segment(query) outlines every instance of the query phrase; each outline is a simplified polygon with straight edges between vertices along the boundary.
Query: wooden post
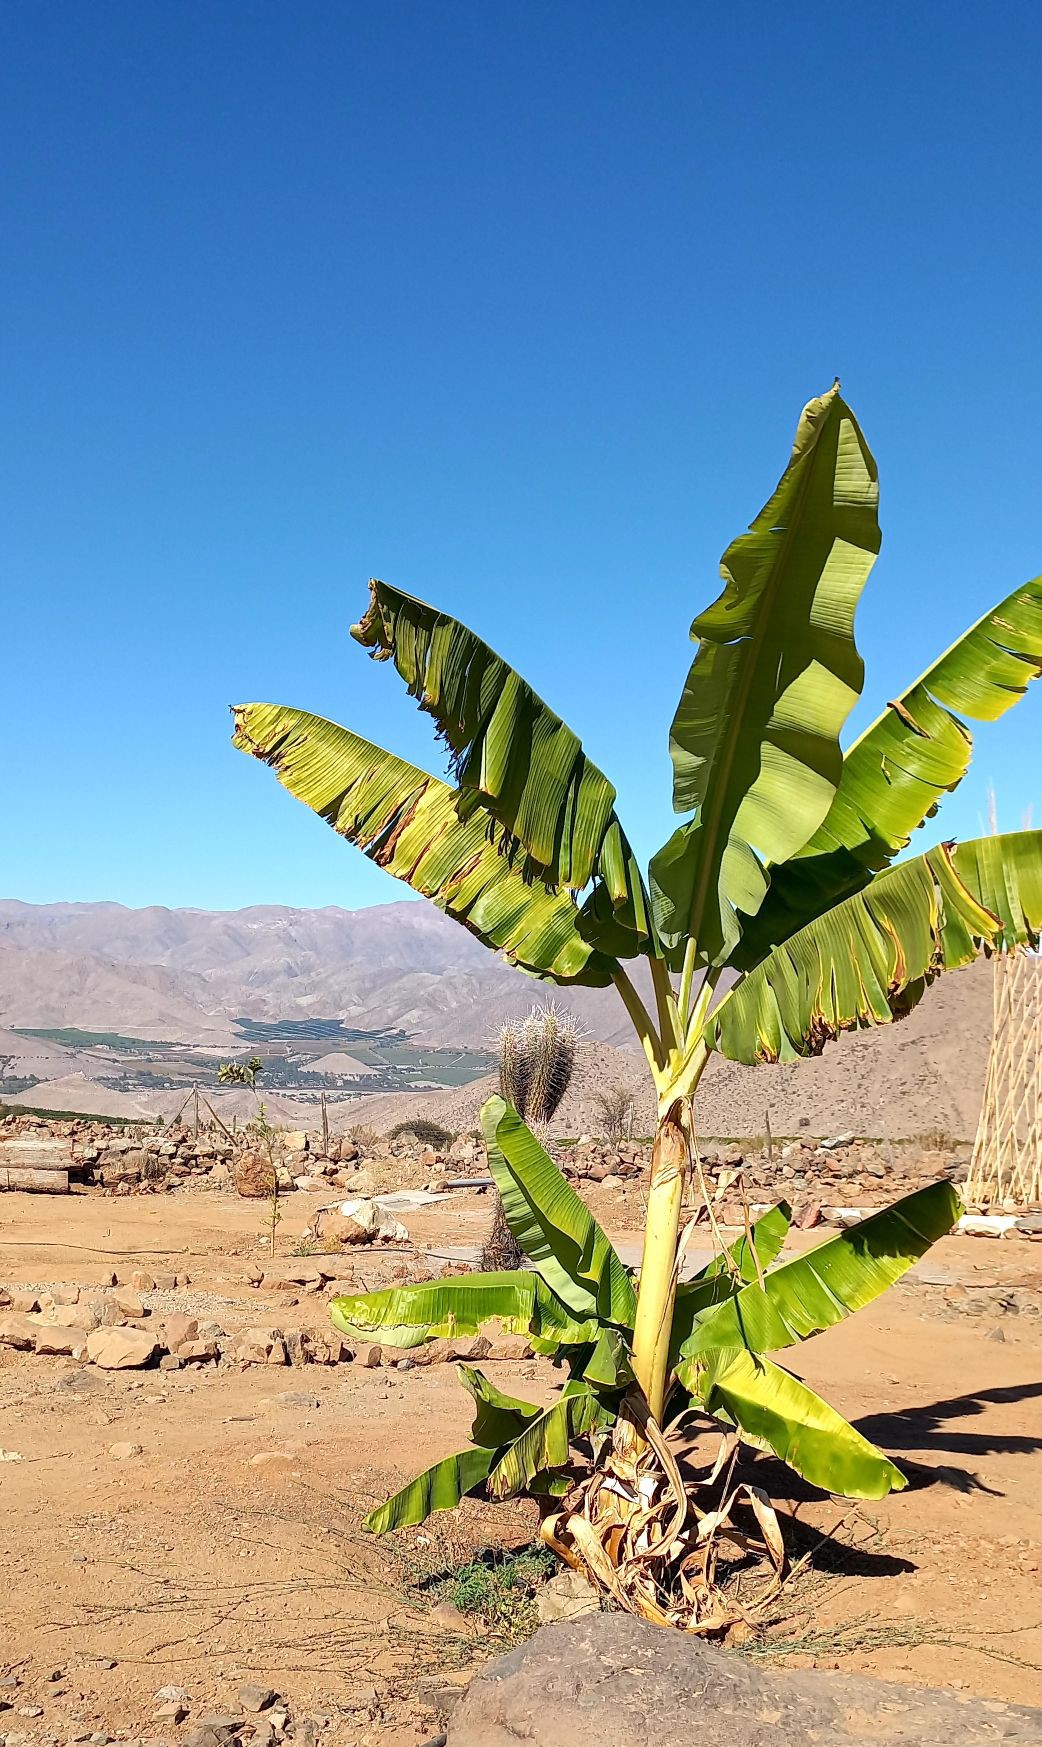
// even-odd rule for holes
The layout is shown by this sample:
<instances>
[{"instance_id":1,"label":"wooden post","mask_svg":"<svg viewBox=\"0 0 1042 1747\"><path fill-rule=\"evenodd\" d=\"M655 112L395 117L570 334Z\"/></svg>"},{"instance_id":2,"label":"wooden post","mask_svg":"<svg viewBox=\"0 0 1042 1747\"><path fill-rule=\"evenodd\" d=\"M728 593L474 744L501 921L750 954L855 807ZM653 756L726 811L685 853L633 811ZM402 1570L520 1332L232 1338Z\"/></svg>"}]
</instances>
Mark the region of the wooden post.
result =
<instances>
[{"instance_id":1,"label":"wooden post","mask_svg":"<svg viewBox=\"0 0 1042 1747\"><path fill-rule=\"evenodd\" d=\"M320 1100L322 1127L323 1149L324 1156L329 1157L329 1130L327 1104L325 1091L320 1092Z\"/></svg>"},{"instance_id":2,"label":"wooden post","mask_svg":"<svg viewBox=\"0 0 1042 1747\"><path fill-rule=\"evenodd\" d=\"M69 1190L68 1171L51 1168L42 1169L29 1167L0 1166L0 1190L23 1191L51 1194L66 1194Z\"/></svg>"}]
</instances>

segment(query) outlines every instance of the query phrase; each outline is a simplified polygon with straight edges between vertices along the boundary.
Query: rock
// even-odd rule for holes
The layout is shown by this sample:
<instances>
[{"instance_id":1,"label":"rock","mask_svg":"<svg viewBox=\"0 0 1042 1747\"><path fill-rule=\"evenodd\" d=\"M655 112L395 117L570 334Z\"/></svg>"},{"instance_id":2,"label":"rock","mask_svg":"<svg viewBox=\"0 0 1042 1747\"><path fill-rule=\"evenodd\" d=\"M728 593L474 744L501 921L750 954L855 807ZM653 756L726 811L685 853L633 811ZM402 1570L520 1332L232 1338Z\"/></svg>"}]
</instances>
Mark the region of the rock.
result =
<instances>
[{"instance_id":1,"label":"rock","mask_svg":"<svg viewBox=\"0 0 1042 1747\"><path fill-rule=\"evenodd\" d=\"M186 1689L177 1685L168 1684L157 1690L152 1697L157 1704L174 1703L179 1703L186 1707L190 1705L190 1695Z\"/></svg>"},{"instance_id":2,"label":"rock","mask_svg":"<svg viewBox=\"0 0 1042 1747\"><path fill-rule=\"evenodd\" d=\"M172 1353L186 1343L199 1339L199 1324L196 1318L176 1313L164 1317L160 1332L165 1343Z\"/></svg>"},{"instance_id":3,"label":"rock","mask_svg":"<svg viewBox=\"0 0 1042 1747\"><path fill-rule=\"evenodd\" d=\"M573 1747L576 1741L595 1741L598 1747L691 1747L764 1747L765 1742L785 1743L785 1747L875 1747L882 1741L913 1747L983 1747L997 1740L1037 1747L1042 1737L1042 1710L1003 1705L1000 1718L989 1701L963 1702L948 1692L829 1672L773 1672L691 1638L621 1614L598 1614L541 1629L531 1641L479 1670L449 1722L448 1747L513 1747L522 1739L528 1747Z\"/></svg>"},{"instance_id":4,"label":"rock","mask_svg":"<svg viewBox=\"0 0 1042 1747\"><path fill-rule=\"evenodd\" d=\"M197 1339L181 1343L177 1349L176 1357L185 1362L194 1362L198 1363L216 1360L220 1358L220 1349L217 1342L212 1339Z\"/></svg>"},{"instance_id":5,"label":"rock","mask_svg":"<svg viewBox=\"0 0 1042 1747\"><path fill-rule=\"evenodd\" d=\"M599 1612L600 1606L597 1594L578 1572L566 1568L536 1592L536 1614L542 1625L581 1617L590 1613Z\"/></svg>"},{"instance_id":6,"label":"rock","mask_svg":"<svg viewBox=\"0 0 1042 1747\"><path fill-rule=\"evenodd\" d=\"M252 1468L270 1470L288 1469L294 1466L295 1458L286 1452L278 1451L264 1451L254 1454L249 1460L249 1464Z\"/></svg>"},{"instance_id":7,"label":"rock","mask_svg":"<svg viewBox=\"0 0 1042 1747\"><path fill-rule=\"evenodd\" d=\"M244 1330L228 1348L229 1355L241 1363L283 1365L287 1364L287 1354L282 1330L258 1328Z\"/></svg>"},{"instance_id":8,"label":"rock","mask_svg":"<svg viewBox=\"0 0 1042 1747\"><path fill-rule=\"evenodd\" d=\"M141 1318L146 1314L143 1300L140 1294L128 1288L123 1287L114 1289L111 1295L111 1299L123 1316L130 1319Z\"/></svg>"},{"instance_id":9,"label":"rock","mask_svg":"<svg viewBox=\"0 0 1042 1747\"><path fill-rule=\"evenodd\" d=\"M41 1355L57 1355L78 1358L82 1356L85 1349L87 1334L85 1330L54 1327L40 1327L35 1336L35 1351Z\"/></svg>"},{"instance_id":10,"label":"rock","mask_svg":"<svg viewBox=\"0 0 1042 1747\"><path fill-rule=\"evenodd\" d=\"M157 1342L150 1333L132 1328L102 1328L89 1332L86 1339L87 1358L102 1369L141 1368L151 1363L158 1351Z\"/></svg>"},{"instance_id":11,"label":"rock","mask_svg":"<svg viewBox=\"0 0 1042 1747\"><path fill-rule=\"evenodd\" d=\"M30 1322L26 1315L10 1314L0 1317L0 1345L23 1349L32 1349L38 1331L37 1326Z\"/></svg>"},{"instance_id":12,"label":"rock","mask_svg":"<svg viewBox=\"0 0 1042 1747\"><path fill-rule=\"evenodd\" d=\"M179 1724L185 1719L188 1714L187 1706L182 1702L175 1700L166 1701L157 1707L151 1718L152 1722Z\"/></svg>"},{"instance_id":13,"label":"rock","mask_svg":"<svg viewBox=\"0 0 1042 1747\"><path fill-rule=\"evenodd\" d=\"M310 1144L309 1137L305 1130L299 1131L288 1131L281 1137L283 1146L288 1153L306 1154L309 1150Z\"/></svg>"},{"instance_id":14,"label":"rock","mask_svg":"<svg viewBox=\"0 0 1042 1747\"><path fill-rule=\"evenodd\" d=\"M151 1292L156 1289L157 1282L153 1275L144 1269L135 1269L130 1274L128 1284L135 1293Z\"/></svg>"},{"instance_id":15,"label":"rock","mask_svg":"<svg viewBox=\"0 0 1042 1747\"><path fill-rule=\"evenodd\" d=\"M59 1304L46 1313L48 1326L87 1331L99 1325L100 1314L95 1301L88 1300L74 1304Z\"/></svg>"},{"instance_id":16,"label":"rock","mask_svg":"<svg viewBox=\"0 0 1042 1747\"><path fill-rule=\"evenodd\" d=\"M248 1683L239 1688L237 1696L239 1704L243 1710L252 1713L257 1713L267 1710L274 1702L277 1695L273 1689Z\"/></svg>"},{"instance_id":17,"label":"rock","mask_svg":"<svg viewBox=\"0 0 1042 1747\"><path fill-rule=\"evenodd\" d=\"M532 1357L532 1345L526 1336L513 1334L512 1333L489 1337L490 1345L485 1357L489 1361L522 1361Z\"/></svg>"},{"instance_id":18,"label":"rock","mask_svg":"<svg viewBox=\"0 0 1042 1747\"><path fill-rule=\"evenodd\" d=\"M384 1242L403 1242L408 1240L408 1230L389 1213L378 1208L371 1199L344 1200L336 1209L321 1210L317 1217L315 1228L318 1239L327 1243L332 1240L351 1245L369 1243L378 1240Z\"/></svg>"},{"instance_id":19,"label":"rock","mask_svg":"<svg viewBox=\"0 0 1042 1747\"><path fill-rule=\"evenodd\" d=\"M233 1182L239 1195L246 1198L269 1198L275 1189L275 1169L266 1154L254 1151L246 1151L239 1154L232 1167Z\"/></svg>"},{"instance_id":20,"label":"rock","mask_svg":"<svg viewBox=\"0 0 1042 1747\"><path fill-rule=\"evenodd\" d=\"M17 1313L30 1314L39 1312L41 1307L39 1299L36 1294L29 1291L18 1289L12 1289L8 1294L10 1310Z\"/></svg>"},{"instance_id":21,"label":"rock","mask_svg":"<svg viewBox=\"0 0 1042 1747\"><path fill-rule=\"evenodd\" d=\"M109 1454L115 1460L120 1461L129 1460L144 1454L143 1445L128 1441L114 1443L109 1448Z\"/></svg>"}]
</instances>

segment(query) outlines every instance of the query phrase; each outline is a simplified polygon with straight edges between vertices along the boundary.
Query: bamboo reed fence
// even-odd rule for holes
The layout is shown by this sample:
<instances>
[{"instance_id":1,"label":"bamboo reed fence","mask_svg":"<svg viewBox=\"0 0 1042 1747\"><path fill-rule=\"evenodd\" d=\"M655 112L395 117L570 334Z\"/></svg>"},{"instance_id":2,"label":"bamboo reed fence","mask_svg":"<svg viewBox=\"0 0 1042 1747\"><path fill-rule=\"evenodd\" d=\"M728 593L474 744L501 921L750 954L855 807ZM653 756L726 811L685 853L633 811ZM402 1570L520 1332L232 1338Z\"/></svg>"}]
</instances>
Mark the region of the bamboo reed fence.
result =
<instances>
[{"instance_id":1,"label":"bamboo reed fence","mask_svg":"<svg viewBox=\"0 0 1042 1747\"><path fill-rule=\"evenodd\" d=\"M965 1194L968 1205L979 1207L1008 1205L1017 1209L1042 1204L1042 957L1033 953L997 954L993 969L993 1031L981 1110Z\"/></svg>"}]
</instances>

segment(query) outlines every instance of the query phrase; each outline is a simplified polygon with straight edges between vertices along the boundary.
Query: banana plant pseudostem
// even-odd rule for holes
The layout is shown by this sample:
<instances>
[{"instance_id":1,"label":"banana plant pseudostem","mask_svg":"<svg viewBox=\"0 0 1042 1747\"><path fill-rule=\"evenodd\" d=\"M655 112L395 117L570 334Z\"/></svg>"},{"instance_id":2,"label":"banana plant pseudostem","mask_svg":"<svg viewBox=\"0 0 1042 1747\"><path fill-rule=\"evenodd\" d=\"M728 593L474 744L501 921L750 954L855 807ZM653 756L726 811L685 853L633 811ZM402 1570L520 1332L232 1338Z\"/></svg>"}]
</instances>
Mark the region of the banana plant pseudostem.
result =
<instances>
[{"instance_id":1,"label":"banana plant pseudostem","mask_svg":"<svg viewBox=\"0 0 1042 1747\"><path fill-rule=\"evenodd\" d=\"M973 742L966 722L998 719L1042 670L1042 577L1013 590L885 709L844 755L839 736L863 685L854 611L879 548L877 467L838 384L803 410L790 461L768 503L722 557L723 591L692 623L695 652L669 734L677 828L642 872L616 812L616 791L571 730L504 660L458 621L378 580L354 636L380 662L390 662L449 747L452 782L442 781L327 720L277 704L236 707L234 744L270 765L283 785L349 840L523 970L561 985L615 986L638 1033L656 1088L658 1112L641 1268L631 1277L584 1205L508 1104L491 1098L482 1115L491 1168L530 1269L425 1284L335 1301L334 1321L399 1346L497 1325L523 1331L566 1362L570 1380L549 1410L506 1397L476 1371L462 1370L476 1406L472 1448L435 1466L369 1519L377 1531L417 1520L467 1494L567 1496L546 1537L602 1587L653 1619L691 1623L693 1578L684 1489L662 1428L693 1406L830 1490L875 1497L904 1481L896 1469L819 1397L766 1356L835 1323L885 1290L957 1217L958 1200L947 1182L933 1185L803 1256L773 1268L789 1217L781 1206L693 1281L678 1284L681 1211L692 1165L694 1092L713 1051L746 1064L812 1055L846 1029L887 1023L910 1010L936 975L987 953L1036 945L1042 922L1042 832L1028 831L938 847L903 859L913 834L967 771ZM656 1545L673 1563L652 1582L647 1545L630 1540L641 1462L664 1476ZM589 1440L601 1455L579 1507L570 1451ZM703 1560L699 1606L713 1615ZM613 1485L591 1499L614 1461Z\"/></svg>"}]
</instances>

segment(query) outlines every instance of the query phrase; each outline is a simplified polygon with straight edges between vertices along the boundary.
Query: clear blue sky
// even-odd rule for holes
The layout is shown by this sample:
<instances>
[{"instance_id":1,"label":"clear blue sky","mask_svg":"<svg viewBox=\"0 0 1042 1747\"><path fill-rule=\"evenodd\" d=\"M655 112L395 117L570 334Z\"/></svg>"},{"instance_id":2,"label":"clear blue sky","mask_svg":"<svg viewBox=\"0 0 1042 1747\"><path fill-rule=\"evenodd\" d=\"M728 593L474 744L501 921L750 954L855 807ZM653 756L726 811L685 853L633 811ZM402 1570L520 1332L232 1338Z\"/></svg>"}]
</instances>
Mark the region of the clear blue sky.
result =
<instances>
[{"instance_id":1,"label":"clear blue sky","mask_svg":"<svg viewBox=\"0 0 1042 1747\"><path fill-rule=\"evenodd\" d=\"M666 732L688 659L688 622L718 591L718 556L765 499L785 460L800 405L839 375L880 462L884 545L858 618L876 708L983 610L1042 567L1042 345L1038 84L1042 23L1035 4L729 5L393 0L7 3L0 23L3 413L3 896L231 907L253 902L358 905L404 895L228 745L228 703L257 697L312 707L439 771L427 721L347 637L374 573L445 607L480 629L567 716L616 783L631 836L649 853L672 828ZM1042 686L1001 725L979 731L976 770L941 814L946 835L976 834L992 777L1007 826L1038 796Z\"/></svg>"}]
</instances>

